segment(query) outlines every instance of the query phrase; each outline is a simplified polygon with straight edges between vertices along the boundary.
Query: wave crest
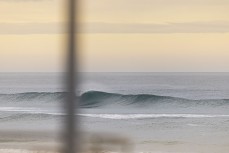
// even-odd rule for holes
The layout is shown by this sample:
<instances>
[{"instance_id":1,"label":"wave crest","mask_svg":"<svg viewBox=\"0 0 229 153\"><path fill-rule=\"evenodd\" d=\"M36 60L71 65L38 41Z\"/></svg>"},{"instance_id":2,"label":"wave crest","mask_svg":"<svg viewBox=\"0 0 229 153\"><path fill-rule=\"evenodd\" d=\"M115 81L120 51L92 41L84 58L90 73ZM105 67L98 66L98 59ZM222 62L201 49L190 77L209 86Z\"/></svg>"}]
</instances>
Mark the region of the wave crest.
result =
<instances>
[{"instance_id":1,"label":"wave crest","mask_svg":"<svg viewBox=\"0 0 229 153\"><path fill-rule=\"evenodd\" d=\"M144 107L142 108L159 107L181 107L186 108L191 107L208 106L213 107L211 106L218 107L225 106L229 106L229 99L215 99L195 100L187 99L175 97L144 94L135 94L137 95L131 94L126 94L128 95L121 94L111 93L96 91L90 91L81 95L81 106L84 107L89 108L105 106L110 106L114 107L118 105L123 107L126 106L131 106L139 108Z\"/></svg>"}]
</instances>

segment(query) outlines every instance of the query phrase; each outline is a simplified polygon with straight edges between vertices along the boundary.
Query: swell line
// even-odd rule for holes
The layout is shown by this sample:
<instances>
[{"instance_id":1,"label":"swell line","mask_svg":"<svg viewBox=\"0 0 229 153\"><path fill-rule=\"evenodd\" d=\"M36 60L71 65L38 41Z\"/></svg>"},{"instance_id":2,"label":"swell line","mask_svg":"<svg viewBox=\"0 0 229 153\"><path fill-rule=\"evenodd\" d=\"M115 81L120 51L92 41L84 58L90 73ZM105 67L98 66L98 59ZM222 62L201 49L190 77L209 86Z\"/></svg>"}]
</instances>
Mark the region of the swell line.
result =
<instances>
[{"instance_id":1,"label":"swell line","mask_svg":"<svg viewBox=\"0 0 229 153\"><path fill-rule=\"evenodd\" d=\"M201 106L208 107L222 107L229 106L229 99L207 99L199 100L187 99L176 97L165 96L149 94L124 94L112 93L97 91L90 91L83 93L80 97L80 107L83 108L111 107L132 107L143 108L163 106L180 107L188 108L189 107L196 107ZM0 105L10 104L13 106L16 104L20 104L21 106L32 105L42 105L44 106L48 104L57 104L65 101L66 96L66 92L31 92L29 93L5 94L0 94Z\"/></svg>"}]
</instances>

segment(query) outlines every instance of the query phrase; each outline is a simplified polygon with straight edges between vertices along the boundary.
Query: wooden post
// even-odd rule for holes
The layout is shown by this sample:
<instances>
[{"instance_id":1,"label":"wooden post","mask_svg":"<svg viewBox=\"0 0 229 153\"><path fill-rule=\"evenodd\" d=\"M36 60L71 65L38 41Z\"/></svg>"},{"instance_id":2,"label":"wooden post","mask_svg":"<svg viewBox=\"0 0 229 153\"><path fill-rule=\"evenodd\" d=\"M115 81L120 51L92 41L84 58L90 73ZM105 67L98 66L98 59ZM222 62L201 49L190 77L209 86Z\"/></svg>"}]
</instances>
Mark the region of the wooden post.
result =
<instances>
[{"instance_id":1,"label":"wooden post","mask_svg":"<svg viewBox=\"0 0 229 153\"><path fill-rule=\"evenodd\" d=\"M76 94L77 84L78 86L77 77L77 66L76 61L77 63L76 54L78 45L77 43L77 39L76 35L77 31L76 29L78 28L76 24L77 19L76 18L76 8L78 0L68 0L67 10L68 12L68 32L67 43L68 47L67 70L67 75L66 79L67 83L67 98L65 102L66 108L66 113L67 113L65 122L66 126L65 133L66 131L65 137L66 137L65 141L66 144L65 153L77 153L79 149L78 150L79 135L78 137L77 127L78 123L77 122L77 116L76 116L78 104L78 100Z\"/></svg>"}]
</instances>

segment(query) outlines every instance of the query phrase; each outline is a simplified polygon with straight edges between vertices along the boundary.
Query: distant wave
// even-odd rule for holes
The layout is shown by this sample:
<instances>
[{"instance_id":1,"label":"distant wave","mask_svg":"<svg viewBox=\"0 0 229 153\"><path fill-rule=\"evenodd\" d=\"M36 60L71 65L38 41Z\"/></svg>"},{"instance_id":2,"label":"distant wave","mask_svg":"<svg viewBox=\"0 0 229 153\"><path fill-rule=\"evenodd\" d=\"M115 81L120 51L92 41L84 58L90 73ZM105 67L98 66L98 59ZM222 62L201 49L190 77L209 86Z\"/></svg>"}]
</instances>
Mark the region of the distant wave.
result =
<instances>
[{"instance_id":1,"label":"distant wave","mask_svg":"<svg viewBox=\"0 0 229 153\"><path fill-rule=\"evenodd\" d=\"M25 93L7 94L0 94L0 105L4 104L3 105L3 106L9 104L20 105L20 104L24 106L31 105L42 105L53 104L57 104L63 101L66 96L66 92L27 92L29 93Z\"/></svg>"},{"instance_id":2,"label":"distant wave","mask_svg":"<svg viewBox=\"0 0 229 153\"><path fill-rule=\"evenodd\" d=\"M66 92L26 92L28 93L23 93L7 94L0 94L0 99L16 100L20 101L27 100L40 100L57 99L62 99L66 94Z\"/></svg>"},{"instance_id":3,"label":"distant wave","mask_svg":"<svg viewBox=\"0 0 229 153\"><path fill-rule=\"evenodd\" d=\"M184 108L190 107L207 106L222 107L229 106L229 99L216 99L194 100L175 97L165 96L146 94L124 94L110 93L98 91L90 91L83 93L80 97L80 107L83 108L111 107L130 107L145 108L166 106L167 107L186 107ZM66 97L66 92L32 92L28 93L6 94L0 94L0 105L5 106L3 105L11 104L14 106L21 105L22 106L31 105L35 105L40 106L38 105L57 104L63 102Z\"/></svg>"}]
</instances>

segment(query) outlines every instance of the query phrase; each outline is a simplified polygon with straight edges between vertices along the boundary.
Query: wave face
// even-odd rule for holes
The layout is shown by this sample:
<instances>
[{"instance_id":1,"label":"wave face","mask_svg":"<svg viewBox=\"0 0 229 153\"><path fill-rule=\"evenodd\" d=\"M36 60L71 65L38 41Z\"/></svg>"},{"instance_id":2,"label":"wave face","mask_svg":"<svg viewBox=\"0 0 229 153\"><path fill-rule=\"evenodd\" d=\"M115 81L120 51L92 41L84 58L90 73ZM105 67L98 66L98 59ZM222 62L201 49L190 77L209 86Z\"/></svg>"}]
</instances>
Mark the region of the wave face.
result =
<instances>
[{"instance_id":1,"label":"wave face","mask_svg":"<svg viewBox=\"0 0 229 153\"><path fill-rule=\"evenodd\" d=\"M153 95L148 94L126 95L120 94L110 93L95 91L90 91L81 95L81 107L88 108L100 107L107 106L105 107L113 106L111 107L119 106L126 107L124 106L141 108L158 107L163 106L170 107L168 106L179 107L185 107L183 108L192 107L198 107L202 106L207 107L205 106L214 107L222 107L229 106L229 99L217 99L213 100L209 99L203 100L194 100L181 98L165 96Z\"/></svg>"},{"instance_id":2,"label":"wave face","mask_svg":"<svg viewBox=\"0 0 229 153\"><path fill-rule=\"evenodd\" d=\"M80 106L83 110L83 114L77 114L84 117L88 117L110 119L139 119L162 118L229 118L229 99L214 99L196 100L173 97L145 94L126 94L128 95L114 93L110 93L98 91L90 91L84 93L79 97L80 101ZM48 92L35 92L31 93L5 94L0 94L0 109L1 121L22 120L22 119L26 120L35 119L37 120L53 118L57 118L61 117L64 113L60 109L67 95L67 92L56 92L52 93Z\"/></svg>"},{"instance_id":3,"label":"wave face","mask_svg":"<svg viewBox=\"0 0 229 153\"><path fill-rule=\"evenodd\" d=\"M174 97L164 96L145 94L135 94L137 95L130 94L126 95L122 94L111 93L96 91L91 91L83 93L80 97L80 108L100 108L109 107L116 108L114 107L123 108L127 108L125 107L132 108L130 107L139 108L170 108L188 108L195 107L199 108L204 107L204 108L208 107L217 108L229 108L229 99L216 99L194 100ZM45 106L53 106L62 103L66 97L66 92L56 92L52 93L48 92L33 92L29 93L7 94L0 94L0 106Z\"/></svg>"},{"instance_id":4,"label":"wave face","mask_svg":"<svg viewBox=\"0 0 229 153\"><path fill-rule=\"evenodd\" d=\"M133 95L127 95L112 93L103 92L95 91L90 91L81 95L81 106L84 107L91 108L95 107L120 105L125 106L138 106L143 107L149 104L151 105L154 104L166 102L179 101L183 100L185 99L170 97L154 95L143 94Z\"/></svg>"}]
</instances>

